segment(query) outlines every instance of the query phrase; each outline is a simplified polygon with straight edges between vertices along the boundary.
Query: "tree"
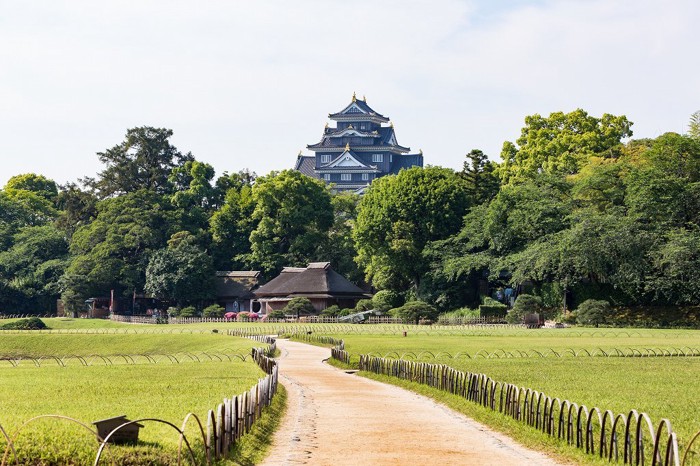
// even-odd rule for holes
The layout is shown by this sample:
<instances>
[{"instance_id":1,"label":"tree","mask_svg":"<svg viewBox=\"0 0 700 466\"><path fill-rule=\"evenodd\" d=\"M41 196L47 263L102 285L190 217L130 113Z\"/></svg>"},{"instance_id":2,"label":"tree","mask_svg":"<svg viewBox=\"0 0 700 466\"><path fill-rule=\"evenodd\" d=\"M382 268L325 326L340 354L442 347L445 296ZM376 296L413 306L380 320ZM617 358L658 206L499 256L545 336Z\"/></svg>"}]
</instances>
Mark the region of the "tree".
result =
<instances>
[{"instance_id":1,"label":"tree","mask_svg":"<svg viewBox=\"0 0 700 466\"><path fill-rule=\"evenodd\" d=\"M372 299L372 304L373 308L382 312L385 312L393 308L399 307L403 304L402 301L402 297L397 293L391 290L380 290L375 293Z\"/></svg>"},{"instance_id":2,"label":"tree","mask_svg":"<svg viewBox=\"0 0 700 466\"><path fill-rule=\"evenodd\" d=\"M97 214L94 221L77 229L71 239L70 247L73 258L64 278L64 294L74 302L93 296L101 296L114 289L118 296L126 297L131 296L133 292L143 290L146 270L151 254L156 251L165 247L168 239L175 233L183 230L183 213L172 206L168 196L159 195L151 191L141 190L114 198L104 200L97 203Z\"/></svg>"},{"instance_id":3,"label":"tree","mask_svg":"<svg viewBox=\"0 0 700 466\"><path fill-rule=\"evenodd\" d=\"M421 278L427 271L428 264L423 255L423 250L429 242L446 238L458 231L462 223L462 218L470 204L466 182L451 170L437 167L417 168L404 169L397 175L390 175L374 180L360 202L353 236L358 253L357 262L364 270L366 278L379 288L403 291L411 287L416 291L419 287Z\"/></svg>"},{"instance_id":4,"label":"tree","mask_svg":"<svg viewBox=\"0 0 700 466\"><path fill-rule=\"evenodd\" d=\"M97 154L100 161L106 165L106 169L99 173L97 180L87 178L83 181L96 191L101 199L138 191L142 189L154 191L159 194L173 193L173 186L169 179L173 169L195 159L190 153L182 154L168 140L173 134L173 130L144 126L128 129L123 142L103 152Z\"/></svg>"},{"instance_id":5,"label":"tree","mask_svg":"<svg viewBox=\"0 0 700 466\"><path fill-rule=\"evenodd\" d=\"M285 306L283 309L285 315L294 315L296 316L314 314L315 310L311 302L308 298L301 297L297 297L291 299Z\"/></svg>"},{"instance_id":6,"label":"tree","mask_svg":"<svg viewBox=\"0 0 700 466\"><path fill-rule=\"evenodd\" d=\"M70 239L75 231L80 227L89 224L96 217L97 213L96 205L98 201L97 197L91 192L82 190L74 183L69 183L61 187L57 197L57 205L59 210L59 214L56 223L57 227Z\"/></svg>"},{"instance_id":7,"label":"tree","mask_svg":"<svg viewBox=\"0 0 700 466\"><path fill-rule=\"evenodd\" d=\"M700 111L697 111L692 114L690 118L688 135L692 138L696 140L700 140Z\"/></svg>"},{"instance_id":8,"label":"tree","mask_svg":"<svg viewBox=\"0 0 700 466\"><path fill-rule=\"evenodd\" d=\"M257 179L252 191L252 201L255 206L252 217L256 225L250 235L251 250L245 261L253 268L259 268L268 276L280 271L283 266L301 266L311 261L323 259L319 255L319 245L322 244L333 222L333 213L330 194L326 185L322 181L311 178L293 170L278 172Z\"/></svg>"},{"instance_id":9,"label":"tree","mask_svg":"<svg viewBox=\"0 0 700 466\"><path fill-rule=\"evenodd\" d=\"M575 311L576 321L579 325L593 325L597 327L601 324L605 323L610 316L611 312L611 307L609 302L605 300L588 299L581 303Z\"/></svg>"},{"instance_id":10,"label":"tree","mask_svg":"<svg viewBox=\"0 0 700 466\"><path fill-rule=\"evenodd\" d=\"M148 263L146 270L146 279L144 289L154 296L177 302L178 307L195 304L214 297L214 281L215 272L211 258L197 244L194 236L185 232L173 236L167 248L154 252Z\"/></svg>"},{"instance_id":11,"label":"tree","mask_svg":"<svg viewBox=\"0 0 700 466\"><path fill-rule=\"evenodd\" d=\"M68 245L64 236L52 225L28 226L19 230L12 238L12 246L0 254L0 311L11 312L51 312L55 310L55 303L60 294L59 280L68 264Z\"/></svg>"},{"instance_id":12,"label":"tree","mask_svg":"<svg viewBox=\"0 0 700 466\"><path fill-rule=\"evenodd\" d=\"M501 255L522 249L530 242L564 229L567 225L566 218L571 209L569 193L570 185L557 176L540 175L532 179L504 186L488 207L485 220L484 226L491 249L497 254Z\"/></svg>"},{"instance_id":13,"label":"tree","mask_svg":"<svg viewBox=\"0 0 700 466\"><path fill-rule=\"evenodd\" d=\"M577 173L594 157L607 158L618 158L622 149L622 139L632 136L631 124L625 116L614 116L606 113L600 118L593 117L583 110L579 109L570 113L556 112L552 113L546 118L537 114L525 117L525 126L516 142L517 146L510 142L505 142L501 155L503 163L499 168L499 173L504 183L542 173L570 175Z\"/></svg>"},{"instance_id":14,"label":"tree","mask_svg":"<svg viewBox=\"0 0 700 466\"><path fill-rule=\"evenodd\" d=\"M528 294L520 294L516 299L512 309L508 313L506 316L506 322L513 324L523 323L526 315L540 312L542 306L542 302L541 298Z\"/></svg>"},{"instance_id":15,"label":"tree","mask_svg":"<svg viewBox=\"0 0 700 466\"><path fill-rule=\"evenodd\" d=\"M58 189L56 183L52 180L48 179L42 175L30 173L30 174L17 175L10 178L5 187L5 191L12 191L19 190L32 192L51 203L55 202L58 194Z\"/></svg>"},{"instance_id":16,"label":"tree","mask_svg":"<svg viewBox=\"0 0 700 466\"><path fill-rule=\"evenodd\" d=\"M319 256L331 263L333 269L354 283L362 283L363 275L354 259L357 254L355 244L352 237L352 232L357 216L357 206L360 200L358 195L346 192L331 195L331 204L333 209L334 219L326 237L319 248Z\"/></svg>"},{"instance_id":17,"label":"tree","mask_svg":"<svg viewBox=\"0 0 700 466\"><path fill-rule=\"evenodd\" d=\"M696 304L700 299L700 288L698 284L700 280L699 270L700 258L700 230L696 227L692 229L679 228L669 231L659 246L651 251L650 255L653 262L654 269L647 284L648 290L653 293L656 298L672 304L681 305Z\"/></svg>"},{"instance_id":18,"label":"tree","mask_svg":"<svg viewBox=\"0 0 700 466\"><path fill-rule=\"evenodd\" d=\"M431 321L431 322L436 320L438 316L438 310L434 307L422 301L411 301L398 308L392 309L390 312L391 315L401 318L405 322L417 324L422 320Z\"/></svg>"},{"instance_id":19,"label":"tree","mask_svg":"<svg viewBox=\"0 0 700 466\"><path fill-rule=\"evenodd\" d=\"M480 150L474 149L466 155L467 160L464 163L461 175L466 181L470 196L475 204L480 204L490 200L495 196L499 189L500 185L500 181L496 174L496 164L488 159L488 157Z\"/></svg>"},{"instance_id":20,"label":"tree","mask_svg":"<svg viewBox=\"0 0 700 466\"><path fill-rule=\"evenodd\" d=\"M210 230L212 237L212 254L217 270L233 270L245 267L245 256L251 252L250 236L255 227L255 222L252 218L255 206L252 194L252 188L244 185L239 188L231 188L226 195L225 201L222 207L213 214L210 220Z\"/></svg>"}]
</instances>

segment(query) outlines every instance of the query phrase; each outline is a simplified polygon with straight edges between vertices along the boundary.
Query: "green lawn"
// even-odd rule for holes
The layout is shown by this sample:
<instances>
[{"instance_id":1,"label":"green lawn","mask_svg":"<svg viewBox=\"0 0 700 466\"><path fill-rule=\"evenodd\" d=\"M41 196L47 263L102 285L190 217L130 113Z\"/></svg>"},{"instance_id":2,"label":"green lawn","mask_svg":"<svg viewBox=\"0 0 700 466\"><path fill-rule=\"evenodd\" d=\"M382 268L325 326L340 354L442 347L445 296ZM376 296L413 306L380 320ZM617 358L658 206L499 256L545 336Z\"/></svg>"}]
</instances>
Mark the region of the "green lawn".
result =
<instances>
[{"instance_id":1,"label":"green lawn","mask_svg":"<svg viewBox=\"0 0 700 466\"><path fill-rule=\"evenodd\" d=\"M192 412L199 416L206 427L206 414L223 400L246 391L265 375L249 358L245 363L237 358L210 361L204 358L197 362L191 358L180 358L180 364L161 358L157 364L137 359L138 364L105 364L96 358L94 365L69 364L64 368L47 360L38 368L28 363L17 366L0 364L0 424L10 436L25 422L34 416L52 414L71 417L89 425L95 420L125 414L131 419L158 417L180 426L188 413ZM147 329L129 328L139 333L0 333L0 357L46 357L51 355L184 354L249 354L251 347L261 345L254 341L206 331L190 333L144 333L161 327L151 326ZM92 464L98 443L87 431L65 420L41 419L30 424L22 432L17 443L17 449L25 463ZM111 448L107 458L113 458L117 464L170 464L174 459L179 437L175 430L161 423L149 422L141 430L139 447ZM85 319L76 319L67 329L98 329L84 324ZM196 424L191 422L186 432L194 439L200 438ZM0 451L4 451L6 442L0 434Z\"/></svg>"},{"instance_id":2,"label":"green lawn","mask_svg":"<svg viewBox=\"0 0 700 466\"><path fill-rule=\"evenodd\" d=\"M447 331L434 329L430 331L419 327L408 328L406 338L392 328L384 335L369 327L363 334L362 325L349 332L335 331L332 335L345 341L345 347L355 361L363 354L404 358L449 365L460 370L486 374L496 380L534 389L550 396L569 400L576 403L626 414L632 409L648 413L657 426L662 417L670 419L682 447L700 427L700 404L696 401L700 388L700 357L572 357L569 353L560 358L553 355L552 350L562 353L568 348L593 350L602 349L610 353L612 349L679 348L700 348L700 332L681 330L597 329L517 330L509 329L484 331L481 335L473 329L462 329L462 336L457 328ZM535 355L534 350L550 355L546 357L522 357L525 354ZM487 422L493 422L493 416L485 416ZM490 353L492 357L483 357Z\"/></svg>"}]
</instances>

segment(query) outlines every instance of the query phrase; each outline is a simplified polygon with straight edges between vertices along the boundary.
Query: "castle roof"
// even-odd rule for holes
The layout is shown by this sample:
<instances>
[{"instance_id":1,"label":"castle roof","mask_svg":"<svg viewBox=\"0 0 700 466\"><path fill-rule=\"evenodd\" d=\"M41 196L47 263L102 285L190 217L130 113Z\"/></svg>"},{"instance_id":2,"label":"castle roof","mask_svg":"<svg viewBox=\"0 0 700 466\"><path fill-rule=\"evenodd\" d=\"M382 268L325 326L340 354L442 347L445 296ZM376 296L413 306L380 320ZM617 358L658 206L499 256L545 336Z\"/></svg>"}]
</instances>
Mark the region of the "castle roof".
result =
<instances>
[{"instance_id":1,"label":"castle roof","mask_svg":"<svg viewBox=\"0 0 700 466\"><path fill-rule=\"evenodd\" d=\"M365 121L388 122L389 118L382 115L372 109L366 102L366 100L360 100L353 94L352 102L343 109L337 113L329 114L329 119L337 121Z\"/></svg>"}]
</instances>

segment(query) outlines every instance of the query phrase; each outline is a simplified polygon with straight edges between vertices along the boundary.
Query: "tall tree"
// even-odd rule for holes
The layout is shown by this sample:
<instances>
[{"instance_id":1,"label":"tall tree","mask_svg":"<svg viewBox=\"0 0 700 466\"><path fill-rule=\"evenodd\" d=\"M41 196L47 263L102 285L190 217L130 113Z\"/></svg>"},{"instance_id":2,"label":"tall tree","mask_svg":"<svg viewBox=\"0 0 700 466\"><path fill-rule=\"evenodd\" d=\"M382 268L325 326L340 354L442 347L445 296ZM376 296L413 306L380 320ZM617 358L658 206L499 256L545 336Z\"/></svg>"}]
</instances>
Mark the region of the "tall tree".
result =
<instances>
[{"instance_id":1,"label":"tall tree","mask_svg":"<svg viewBox=\"0 0 700 466\"><path fill-rule=\"evenodd\" d=\"M252 199L255 206L252 217L256 225L250 235L251 250L246 260L249 266L260 269L268 276L277 272L284 266L299 266L311 261L325 259L319 255L319 248L333 222L333 212L329 190L324 182L306 176L295 170L286 170L281 172L275 172L257 179L252 190Z\"/></svg>"},{"instance_id":2,"label":"tall tree","mask_svg":"<svg viewBox=\"0 0 700 466\"><path fill-rule=\"evenodd\" d=\"M173 134L172 130L145 126L128 129L123 142L103 152L97 154L100 161L106 165L106 169L99 173L97 179L85 178L84 183L96 191L100 198L106 198L133 192L143 189L153 191L160 194L173 192L173 184L168 180L174 167L182 166L185 162L195 160L191 153L183 154L168 141Z\"/></svg>"},{"instance_id":3,"label":"tall tree","mask_svg":"<svg viewBox=\"0 0 700 466\"><path fill-rule=\"evenodd\" d=\"M358 253L357 262L363 269L367 279L376 287L404 291L409 288L418 289L422 275L427 271L427 262L423 257L423 250L429 242L446 238L458 231L465 213L470 204L467 185L464 180L452 170L436 167L403 169L399 174L382 177L372 183L360 202L353 236Z\"/></svg>"},{"instance_id":4,"label":"tall tree","mask_svg":"<svg viewBox=\"0 0 700 466\"><path fill-rule=\"evenodd\" d=\"M100 202L96 205L98 213L94 221L78 229L73 235L70 248L74 256L64 278L64 291L70 302L79 302L91 296L103 296L113 289L120 295L125 297L136 291L140 292L144 288L146 267L153 252L164 247L168 239L173 233L183 230L184 214L171 205L169 196L163 196L147 190L142 190Z\"/></svg>"},{"instance_id":5,"label":"tall tree","mask_svg":"<svg viewBox=\"0 0 700 466\"><path fill-rule=\"evenodd\" d=\"M556 112L551 114L546 118L536 114L525 118L525 126L516 142L517 146L511 142L505 142L501 155L503 162L499 169L499 173L504 183L523 177L530 177L539 173L566 175L575 174L594 157L609 158L619 157L622 147L622 139L632 136L631 123L625 116L614 116L606 113L600 118L593 117L583 110L579 109L570 113Z\"/></svg>"},{"instance_id":6,"label":"tall tree","mask_svg":"<svg viewBox=\"0 0 700 466\"><path fill-rule=\"evenodd\" d=\"M471 196L476 204L480 204L493 198L499 190L500 185L500 181L495 172L496 166L494 162L488 160L488 157L480 150L474 149L467 154L461 174L464 178L466 182Z\"/></svg>"},{"instance_id":7,"label":"tall tree","mask_svg":"<svg viewBox=\"0 0 700 466\"><path fill-rule=\"evenodd\" d=\"M146 270L145 290L154 296L176 302L181 307L191 304L195 305L200 304L205 300L213 298L215 294L214 283L215 272L211 257L198 245L195 237L188 232L180 232L172 236L167 247L154 252L149 261Z\"/></svg>"}]
</instances>

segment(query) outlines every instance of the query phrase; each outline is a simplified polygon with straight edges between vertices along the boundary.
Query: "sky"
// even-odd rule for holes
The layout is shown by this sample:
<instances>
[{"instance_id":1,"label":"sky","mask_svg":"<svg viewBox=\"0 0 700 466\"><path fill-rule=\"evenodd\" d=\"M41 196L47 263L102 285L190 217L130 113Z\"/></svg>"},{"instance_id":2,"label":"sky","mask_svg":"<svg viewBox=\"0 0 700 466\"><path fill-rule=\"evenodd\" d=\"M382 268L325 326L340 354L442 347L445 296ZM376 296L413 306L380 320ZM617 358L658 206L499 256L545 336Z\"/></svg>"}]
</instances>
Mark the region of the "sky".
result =
<instances>
[{"instance_id":1,"label":"sky","mask_svg":"<svg viewBox=\"0 0 700 466\"><path fill-rule=\"evenodd\" d=\"M424 153L425 164L461 169L466 152L479 148L498 162L503 141L516 141L527 115L582 109L599 118L604 113L627 116L633 123L634 138L654 137L669 131L685 133L691 113L700 109L699 2L695 0L388 0L202 1L158 0L0 0L0 188L14 175L37 172L62 184L97 174L103 168L96 154L123 141L127 128L150 126L173 129L172 143L182 152L191 152L196 159L213 165L218 175L249 169L260 175L293 167L298 151L312 155L305 146L319 141L329 115L349 105L353 92L394 123L399 144Z\"/></svg>"}]
</instances>

